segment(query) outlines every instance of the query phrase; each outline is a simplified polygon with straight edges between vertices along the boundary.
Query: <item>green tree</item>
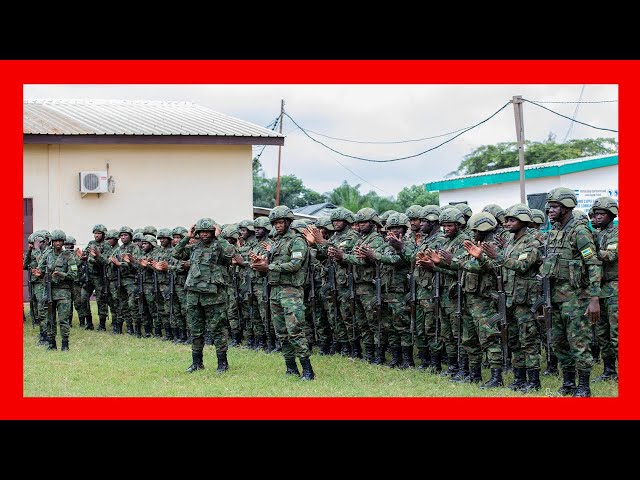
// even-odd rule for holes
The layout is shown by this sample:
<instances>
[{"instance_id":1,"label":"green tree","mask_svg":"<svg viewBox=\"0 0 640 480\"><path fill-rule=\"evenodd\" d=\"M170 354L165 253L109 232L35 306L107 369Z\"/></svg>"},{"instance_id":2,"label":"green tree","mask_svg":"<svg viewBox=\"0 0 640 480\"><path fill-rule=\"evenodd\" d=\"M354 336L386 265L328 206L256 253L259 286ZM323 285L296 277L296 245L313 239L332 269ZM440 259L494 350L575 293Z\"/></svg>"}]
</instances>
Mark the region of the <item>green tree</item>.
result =
<instances>
[{"instance_id":1,"label":"green tree","mask_svg":"<svg viewBox=\"0 0 640 480\"><path fill-rule=\"evenodd\" d=\"M589 156L614 153L618 151L618 142L612 138L578 139L571 140L565 143L556 143L554 135L550 135L545 142L525 142L525 165L530 165ZM465 156L456 171L450 173L449 175L465 175L518 166L519 162L516 142L504 142L493 145L482 146Z\"/></svg>"},{"instance_id":2,"label":"green tree","mask_svg":"<svg viewBox=\"0 0 640 480\"><path fill-rule=\"evenodd\" d=\"M396 202L399 209L404 212L409 206L416 204L424 206L427 205L439 205L439 196L438 192L427 192L424 185L411 185L413 186L403 188L398 195L397 202Z\"/></svg>"}]
</instances>

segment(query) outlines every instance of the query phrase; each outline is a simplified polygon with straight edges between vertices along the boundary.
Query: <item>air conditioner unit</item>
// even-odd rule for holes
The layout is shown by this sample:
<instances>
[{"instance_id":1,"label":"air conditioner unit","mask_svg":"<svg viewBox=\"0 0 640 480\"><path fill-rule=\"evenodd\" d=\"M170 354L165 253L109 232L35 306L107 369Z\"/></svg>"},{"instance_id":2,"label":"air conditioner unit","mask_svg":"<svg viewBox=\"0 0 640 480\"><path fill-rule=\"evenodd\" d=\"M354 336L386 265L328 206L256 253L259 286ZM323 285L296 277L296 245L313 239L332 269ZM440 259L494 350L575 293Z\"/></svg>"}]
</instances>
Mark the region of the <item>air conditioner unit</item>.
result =
<instances>
[{"instance_id":1,"label":"air conditioner unit","mask_svg":"<svg viewBox=\"0 0 640 480\"><path fill-rule=\"evenodd\" d=\"M108 193L108 180L107 171L83 171L79 173L79 177L80 193Z\"/></svg>"}]
</instances>

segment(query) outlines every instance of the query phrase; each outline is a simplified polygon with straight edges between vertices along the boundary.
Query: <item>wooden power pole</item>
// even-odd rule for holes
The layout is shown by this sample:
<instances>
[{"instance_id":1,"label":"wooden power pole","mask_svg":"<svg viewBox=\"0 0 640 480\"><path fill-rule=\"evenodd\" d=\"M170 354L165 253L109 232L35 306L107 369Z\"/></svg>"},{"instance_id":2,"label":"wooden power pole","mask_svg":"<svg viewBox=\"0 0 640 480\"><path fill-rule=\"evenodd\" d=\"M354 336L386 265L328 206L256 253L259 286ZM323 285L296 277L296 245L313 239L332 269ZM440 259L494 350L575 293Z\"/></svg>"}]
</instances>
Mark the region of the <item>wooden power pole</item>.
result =
<instances>
[{"instance_id":1,"label":"wooden power pole","mask_svg":"<svg viewBox=\"0 0 640 480\"><path fill-rule=\"evenodd\" d=\"M275 206L279 206L280 202L280 181L281 159L281 146L279 146L278 153L277 179L276 185L275 202ZM284 101L282 98L281 103L281 113L280 118L279 133L282 134L282 128L284 109Z\"/></svg>"},{"instance_id":2,"label":"wooden power pole","mask_svg":"<svg viewBox=\"0 0 640 480\"><path fill-rule=\"evenodd\" d=\"M525 184L524 157L524 146L525 142L524 137L523 114L522 105L522 96L514 96L512 101L514 108L515 119L517 139L518 146L519 164L520 178L519 176L520 188L520 195L521 203L526 205Z\"/></svg>"}]
</instances>

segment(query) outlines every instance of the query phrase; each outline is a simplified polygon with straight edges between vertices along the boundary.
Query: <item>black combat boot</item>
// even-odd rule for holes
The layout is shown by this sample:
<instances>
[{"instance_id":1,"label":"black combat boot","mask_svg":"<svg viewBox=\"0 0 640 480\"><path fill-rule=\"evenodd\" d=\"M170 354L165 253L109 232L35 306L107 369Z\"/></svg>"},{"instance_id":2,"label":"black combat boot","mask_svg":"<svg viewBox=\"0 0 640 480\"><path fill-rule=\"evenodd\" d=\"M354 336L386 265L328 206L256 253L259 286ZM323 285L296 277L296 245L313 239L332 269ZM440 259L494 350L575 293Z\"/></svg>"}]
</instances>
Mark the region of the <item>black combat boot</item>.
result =
<instances>
[{"instance_id":1,"label":"black combat boot","mask_svg":"<svg viewBox=\"0 0 640 480\"><path fill-rule=\"evenodd\" d=\"M257 343L258 343L256 338L254 335L248 334L247 337L246 348L249 349L257 349ZM230 346L237 346L238 344L236 339L232 337L232 339L230 343Z\"/></svg>"},{"instance_id":2,"label":"black combat boot","mask_svg":"<svg viewBox=\"0 0 640 480\"><path fill-rule=\"evenodd\" d=\"M86 321L85 330L94 330L94 326L92 320L92 315L90 314L86 317Z\"/></svg>"},{"instance_id":3,"label":"black combat boot","mask_svg":"<svg viewBox=\"0 0 640 480\"><path fill-rule=\"evenodd\" d=\"M300 363L302 367L303 371L302 372L302 380L313 380L315 377L315 375L311 365L310 358L308 357L306 358L300 358Z\"/></svg>"},{"instance_id":4,"label":"black combat boot","mask_svg":"<svg viewBox=\"0 0 640 480\"><path fill-rule=\"evenodd\" d=\"M268 334L266 334L266 343L265 352L269 353L274 351L275 349L275 339L272 335Z\"/></svg>"},{"instance_id":5,"label":"black combat boot","mask_svg":"<svg viewBox=\"0 0 640 480\"><path fill-rule=\"evenodd\" d=\"M604 370L603 374L594 379L594 382L613 380L611 379L617 379L617 375L615 365L616 361L615 357L603 357Z\"/></svg>"},{"instance_id":6,"label":"black combat boot","mask_svg":"<svg viewBox=\"0 0 640 480\"><path fill-rule=\"evenodd\" d=\"M453 377L450 379L455 382L465 383L469 381L470 374L469 367L469 358L466 356L461 359L462 365L458 367L458 370Z\"/></svg>"},{"instance_id":7,"label":"black combat boot","mask_svg":"<svg viewBox=\"0 0 640 480\"><path fill-rule=\"evenodd\" d=\"M334 340L333 340L330 345L330 349L329 354L330 355L340 354L341 346L342 346L341 343Z\"/></svg>"},{"instance_id":8,"label":"black combat boot","mask_svg":"<svg viewBox=\"0 0 640 480\"><path fill-rule=\"evenodd\" d=\"M375 349L375 354L374 359L372 363L375 365L384 365L385 359L385 349L382 347L376 346Z\"/></svg>"},{"instance_id":9,"label":"black combat boot","mask_svg":"<svg viewBox=\"0 0 640 480\"><path fill-rule=\"evenodd\" d=\"M235 332L235 338L236 346L240 347L242 346L243 336L243 332L240 330L239 330ZM254 337L254 344L253 348L257 350L257 346Z\"/></svg>"},{"instance_id":10,"label":"black combat boot","mask_svg":"<svg viewBox=\"0 0 640 480\"><path fill-rule=\"evenodd\" d=\"M49 344L47 350L57 350L56 337L54 336L49 336Z\"/></svg>"},{"instance_id":11,"label":"black combat boot","mask_svg":"<svg viewBox=\"0 0 640 480\"><path fill-rule=\"evenodd\" d=\"M227 353L226 351L222 352L218 351L216 352L218 363L216 371L217 373L221 373L227 371L229 367L227 357Z\"/></svg>"},{"instance_id":12,"label":"black combat boot","mask_svg":"<svg viewBox=\"0 0 640 480\"><path fill-rule=\"evenodd\" d=\"M590 371L578 370L578 384L577 388L573 394L574 397L591 397L590 382Z\"/></svg>"},{"instance_id":13,"label":"black combat boot","mask_svg":"<svg viewBox=\"0 0 640 480\"><path fill-rule=\"evenodd\" d=\"M68 351L69 349L69 338L68 336L66 337L62 337L62 340L61 351Z\"/></svg>"},{"instance_id":14,"label":"black combat boot","mask_svg":"<svg viewBox=\"0 0 640 480\"><path fill-rule=\"evenodd\" d=\"M474 365L470 367L470 374L468 378L469 383L474 383L479 384L482 382L481 365Z\"/></svg>"},{"instance_id":15,"label":"black combat boot","mask_svg":"<svg viewBox=\"0 0 640 480\"><path fill-rule=\"evenodd\" d=\"M351 344L347 341L345 342L340 342L342 346L340 350L340 355L346 357L351 357Z\"/></svg>"},{"instance_id":16,"label":"black combat boot","mask_svg":"<svg viewBox=\"0 0 640 480\"><path fill-rule=\"evenodd\" d=\"M112 319L112 333L114 334L118 334L119 332L119 328L117 319L113 318Z\"/></svg>"},{"instance_id":17,"label":"black combat boot","mask_svg":"<svg viewBox=\"0 0 640 480\"><path fill-rule=\"evenodd\" d=\"M133 323L127 323L126 326L126 333L130 335L134 335Z\"/></svg>"},{"instance_id":18,"label":"black combat boot","mask_svg":"<svg viewBox=\"0 0 640 480\"><path fill-rule=\"evenodd\" d=\"M482 389L495 388L504 386L503 382L502 373L502 368L491 368L491 378L480 387Z\"/></svg>"},{"instance_id":19,"label":"black combat boot","mask_svg":"<svg viewBox=\"0 0 640 480\"><path fill-rule=\"evenodd\" d=\"M186 344L190 343L189 342L189 338L188 331L186 328L181 330L181 343Z\"/></svg>"},{"instance_id":20,"label":"black combat boot","mask_svg":"<svg viewBox=\"0 0 640 480\"><path fill-rule=\"evenodd\" d=\"M97 329L99 331L106 331L106 316L101 316L103 315L99 316L99 325Z\"/></svg>"},{"instance_id":21,"label":"black combat boot","mask_svg":"<svg viewBox=\"0 0 640 480\"><path fill-rule=\"evenodd\" d=\"M402 354L402 363L400 366L401 369L406 369L411 368L415 366L413 358L413 346L401 346Z\"/></svg>"},{"instance_id":22,"label":"black combat boot","mask_svg":"<svg viewBox=\"0 0 640 480\"><path fill-rule=\"evenodd\" d=\"M49 345L49 341L47 333L41 330L39 340L37 344L39 346L47 346Z\"/></svg>"},{"instance_id":23,"label":"black combat boot","mask_svg":"<svg viewBox=\"0 0 640 480\"><path fill-rule=\"evenodd\" d=\"M351 342L351 358L355 358L362 359L362 351L360 343L360 341L355 341Z\"/></svg>"},{"instance_id":24,"label":"black combat boot","mask_svg":"<svg viewBox=\"0 0 640 480\"><path fill-rule=\"evenodd\" d=\"M142 331L141 333L142 328L141 324L138 322L136 322L135 325L135 330L134 330L136 339L137 338L142 338Z\"/></svg>"},{"instance_id":25,"label":"black combat boot","mask_svg":"<svg viewBox=\"0 0 640 480\"><path fill-rule=\"evenodd\" d=\"M79 316L79 326L81 327L85 327L86 323L86 318L83 316Z\"/></svg>"},{"instance_id":26,"label":"black combat boot","mask_svg":"<svg viewBox=\"0 0 640 480\"><path fill-rule=\"evenodd\" d=\"M449 357L448 355L447 360L448 366L447 370L441 373L440 376L445 377L449 377L453 378L457 373L459 370L458 362L456 357Z\"/></svg>"},{"instance_id":27,"label":"black combat boot","mask_svg":"<svg viewBox=\"0 0 640 480\"><path fill-rule=\"evenodd\" d=\"M197 370L201 370L204 369L203 358L203 352L201 351L198 352L192 351L192 363L188 368L186 371L187 373L191 373Z\"/></svg>"},{"instance_id":28,"label":"black combat boot","mask_svg":"<svg viewBox=\"0 0 640 480\"><path fill-rule=\"evenodd\" d=\"M556 355L552 353L551 353L549 361L547 364L546 368L542 375L547 376L554 375L558 375L559 371L558 370L558 359Z\"/></svg>"},{"instance_id":29,"label":"black combat boot","mask_svg":"<svg viewBox=\"0 0 640 480\"><path fill-rule=\"evenodd\" d=\"M172 343L176 344L180 343L181 338L180 331L178 327L174 327L176 328L172 328L173 338Z\"/></svg>"},{"instance_id":30,"label":"black combat boot","mask_svg":"<svg viewBox=\"0 0 640 480\"><path fill-rule=\"evenodd\" d=\"M387 365L387 367L392 368L399 368L402 360L401 357L401 351L402 353L401 347L397 346L392 346L394 347L390 347L391 356L391 360Z\"/></svg>"},{"instance_id":31,"label":"black combat boot","mask_svg":"<svg viewBox=\"0 0 640 480\"><path fill-rule=\"evenodd\" d=\"M527 380L526 373L527 375L526 368L514 367L514 381L506 387L514 391L520 391L524 390L527 384Z\"/></svg>"},{"instance_id":32,"label":"black combat boot","mask_svg":"<svg viewBox=\"0 0 640 480\"><path fill-rule=\"evenodd\" d=\"M291 358L285 358L286 370L285 374L288 375L294 375L299 377L300 373L297 366L295 357Z\"/></svg>"},{"instance_id":33,"label":"black combat boot","mask_svg":"<svg viewBox=\"0 0 640 480\"><path fill-rule=\"evenodd\" d=\"M364 360L369 363L373 363L375 354L375 348L374 344L365 344L364 347Z\"/></svg>"},{"instance_id":34,"label":"black combat boot","mask_svg":"<svg viewBox=\"0 0 640 480\"><path fill-rule=\"evenodd\" d=\"M331 347L329 343L323 343L319 345L319 355L330 355L331 353Z\"/></svg>"},{"instance_id":35,"label":"black combat boot","mask_svg":"<svg viewBox=\"0 0 640 480\"><path fill-rule=\"evenodd\" d=\"M431 359L430 363L428 367L428 372L438 374L443 371L442 370L442 363L441 365L442 356L441 352L435 352L431 354Z\"/></svg>"},{"instance_id":36,"label":"black combat boot","mask_svg":"<svg viewBox=\"0 0 640 480\"><path fill-rule=\"evenodd\" d=\"M421 361L420 365L418 367L419 370L424 370L428 368L430 366L431 362L431 357L432 356L428 355L428 350L425 348L418 348L416 358Z\"/></svg>"},{"instance_id":37,"label":"black combat boot","mask_svg":"<svg viewBox=\"0 0 640 480\"><path fill-rule=\"evenodd\" d=\"M144 338L148 338L152 337L152 328L150 324L145 324L144 327ZM127 333L128 331L128 326L127 328Z\"/></svg>"},{"instance_id":38,"label":"black combat boot","mask_svg":"<svg viewBox=\"0 0 640 480\"><path fill-rule=\"evenodd\" d=\"M558 391L559 394L566 396L572 396L576 389L575 381L576 375L575 367L564 369L562 371L563 378L563 382L561 387Z\"/></svg>"},{"instance_id":39,"label":"black combat boot","mask_svg":"<svg viewBox=\"0 0 640 480\"><path fill-rule=\"evenodd\" d=\"M169 341L173 340L173 333L171 327L167 325L164 330L165 330L165 335L162 340L165 341Z\"/></svg>"},{"instance_id":40,"label":"black combat boot","mask_svg":"<svg viewBox=\"0 0 640 480\"><path fill-rule=\"evenodd\" d=\"M594 339L591 345L591 350L593 358L594 363L598 363L600 362L600 358L601 350L599 345L597 341L597 339Z\"/></svg>"},{"instance_id":41,"label":"black combat boot","mask_svg":"<svg viewBox=\"0 0 640 480\"><path fill-rule=\"evenodd\" d=\"M539 376L541 371L538 369L527 369L528 382L522 391L526 392L539 391L541 388L541 384Z\"/></svg>"},{"instance_id":42,"label":"black combat boot","mask_svg":"<svg viewBox=\"0 0 640 480\"><path fill-rule=\"evenodd\" d=\"M267 344L266 343L266 336L265 334L261 334L254 337L254 345L257 345L256 350L261 351L259 350L266 351Z\"/></svg>"},{"instance_id":43,"label":"black combat boot","mask_svg":"<svg viewBox=\"0 0 640 480\"><path fill-rule=\"evenodd\" d=\"M238 339L239 337L238 333L240 332L237 330L231 330L230 335L229 334L230 338L229 346L234 347L239 345Z\"/></svg>"},{"instance_id":44,"label":"black combat boot","mask_svg":"<svg viewBox=\"0 0 640 480\"><path fill-rule=\"evenodd\" d=\"M161 338L162 336L162 328L160 325L156 325L154 328L154 337L157 338Z\"/></svg>"}]
</instances>

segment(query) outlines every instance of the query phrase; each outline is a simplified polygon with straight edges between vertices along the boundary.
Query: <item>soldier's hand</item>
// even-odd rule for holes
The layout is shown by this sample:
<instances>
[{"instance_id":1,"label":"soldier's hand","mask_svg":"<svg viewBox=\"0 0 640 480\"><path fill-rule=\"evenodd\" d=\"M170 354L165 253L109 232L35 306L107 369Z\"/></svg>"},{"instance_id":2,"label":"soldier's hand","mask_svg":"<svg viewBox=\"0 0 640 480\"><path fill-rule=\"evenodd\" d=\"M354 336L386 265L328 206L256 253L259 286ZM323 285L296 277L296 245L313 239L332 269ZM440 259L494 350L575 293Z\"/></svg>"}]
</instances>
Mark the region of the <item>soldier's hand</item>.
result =
<instances>
[{"instance_id":1,"label":"soldier's hand","mask_svg":"<svg viewBox=\"0 0 640 480\"><path fill-rule=\"evenodd\" d=\"M313 231L314 226L308 226L304 229L303 234L308 243L308 244L312 246L316 244L316 239L314 234Z\"/></svg>"},{"instance_id":2,"label":"soldier's hand","mask_svg":"<svg viewBox=\"0 0 640 480\"><path fill-rule=\"evenodd\" d=\"M234 254L232 258L232 264L244 266L244 258L239 254Z\"/></svg>"},{"instance_id":3,"label":"soldier's hand","mask_svg":"<svg viewBox=\"0 0 640 480\"><path fill-rule=\"evenodd\" d=\"M42 274L41 270L38 268L34 268L32 269L31 270L32 274L36 276L36 277L40 277Z\"/></svg>"},{"instance_id":4,"label":"soldier's hand","mask_svg":"<svg viewBox=\"0 0 640 480\"><path fill-rule=\"evenodd\" d=\"M497 249L496 245L492 243L482 242L481 247L483 251L489 258L494 259L497 257Z\"/></svg>"},{"instance_id":5,"label":"soldier's hand","mask_svg":"<svg viewBox=\"0 0 640 480\"><path fill-rule=\"evenodd\" d=\"M82 249L78 248L76 248L75 251L76 256L80 259L82 258L83 254Z\"/></svg>"},{"instance_id":6,"label":"soldier's hand","mask_svg":"<svg viewBox=\"0 0 640 480\"><path fill-rule=\"evenodd\" d=\"M195 224L193 224L190 228L187 234L188 239L189 238L193 238L195 235Z\"/></svg>"},{"instance_id":7,"label":"soldier's hand","mask_svg":"<svg viewBox=\"0 0 640 480\"><path fill-rule=\"evenodd\" d=\"M181 266L186 270L190 268L190 261L186 260L182 260L184 261L181 261Z\"/></svg>"},{"instance_id":8,"label":"soldier's hand","mask_svg":"<svg viewBox=\"0 0 640 480\"><path fill-rule=\"evenodd\" d=\"M145 258L143 258L139 260L139 265L143 267L147 267L149 263L149 261Z\"/></svg>"},{"instance_id":9,"label":"soldier's hand","mask_svg":"<svg viewBox=\"0 0 640 480\"><path fill-rule=\"evenodd\" d=\"M251 263L251 268L256 271L261 272L267 272L268 270L268 264L266 260L266 259L260 257Z\"/></svg>"},{"instance_id":10,"label":"soldier's hand","mask_svg":"<svg viewBox=\"0 0 640 480\"><path fill-rule=\"evenodd\" d=\"M466 251L476 259L480 259L480 258L482 254L482 248L478 245L475 244L469 240L465 240L463 243L463 246Z\"/></svg>"},{"instance_id":11,"label":"soldier's hand","mask_svg":"<svg viewBox=\"0 0 640 480\"><path fill-rule=\"evenodd\" d=\"M387 235L387 240L390 245L397 251L399 251L402 249L403 245L402 239L397 236L394 233L390 232Z\"/></svg>"},{"instance_id":12,"label":"soldier's hand","mask_svg":"<svg viewBox=\"0 0 640 480\"><path fill-rule=\"evenodd\" d=\"M450 265L453 257L452 253L442 249L438 249L437 254L441 261L443 261L448 265ZM436 263L437 263L435 259L437 257L432 257L435 264Z\"/></svg>"},{"instance_id":13,"label":"soldier's hand","mask_svg":"<svg viewBox=\"0 0 640 480\"><path fill-rule=\"evenodd\" d=\"M190 238L188 241L188 245L192 245L198 242L198 239L194 238Z\"/></svg>"},{"instance_id":14,"label":"soldier's hand","mask_svg":"<svg viewBox=\"0 0 640 480\"><path fill-rule=\"evenodd\" d=\"M121 262L114 256L113 256L109 258L109 261L113 264L119 267L121 264Z\"/></svg>"},{"instance_id":15,"label":"soldier's hand","mask_svg":"<svg viewBox=\"0 0 640 480\"><path fill-rule=\"evenodd\" d=\"M57 278L62 276L62 272L57 271L53 271L52 274L52 276L53 278Z\"/></svg>"},{"instance_id":16,"label":"soldier's hand","mask_svg":"<svg viewBox=\"0 0 640 480\"><path fill-rule=\"evenodd\" d=\"M241 235L237 240L237 245L238 247L242 247L245 243L245 241L243 237Z\"/></svg>"},{"instance_id":17,"label":"soldier's hand","mask_svg":"<svg viewBox=\"0 0 640 480\"><path fill-rule=\"evenodd\" d=\"M328 255L335 261L341 262L342 261L344 257L344 253L341 249L333 247L329 247L328 250Z\"/></svg>"},{"instance_id":18,"label":"soldier's hand","mask_svg":"<svg viewBox=\"0 0 640 480\"><path fill-rule=\"evenodd\" d=\"M265 251L270 252L271 250L271 244L267 242L261 242L261 246Z\"/></svg>"},{"instance_id":19,"label":"soldier's hand","mask_svg":"<svg viewBox=\"0 0 640 480\"><path fill-rule=\"evenodd\" d=\"M599 297L591 297L587 308L584 314L591 322L594 325L598 323L600 318L600 308Z\"/></svg>"},{"instance_id":20,"label":"soldier's hand","mask_svg":"<svg viewBox=\"0 0 640 480\"><path fill-rule=\"evenodd\" d=\"M505 237L499 236L495 236L494 239L499 247L502 248L504 248L507 243L507 241Z\"/></svg>"}]
</instances>

